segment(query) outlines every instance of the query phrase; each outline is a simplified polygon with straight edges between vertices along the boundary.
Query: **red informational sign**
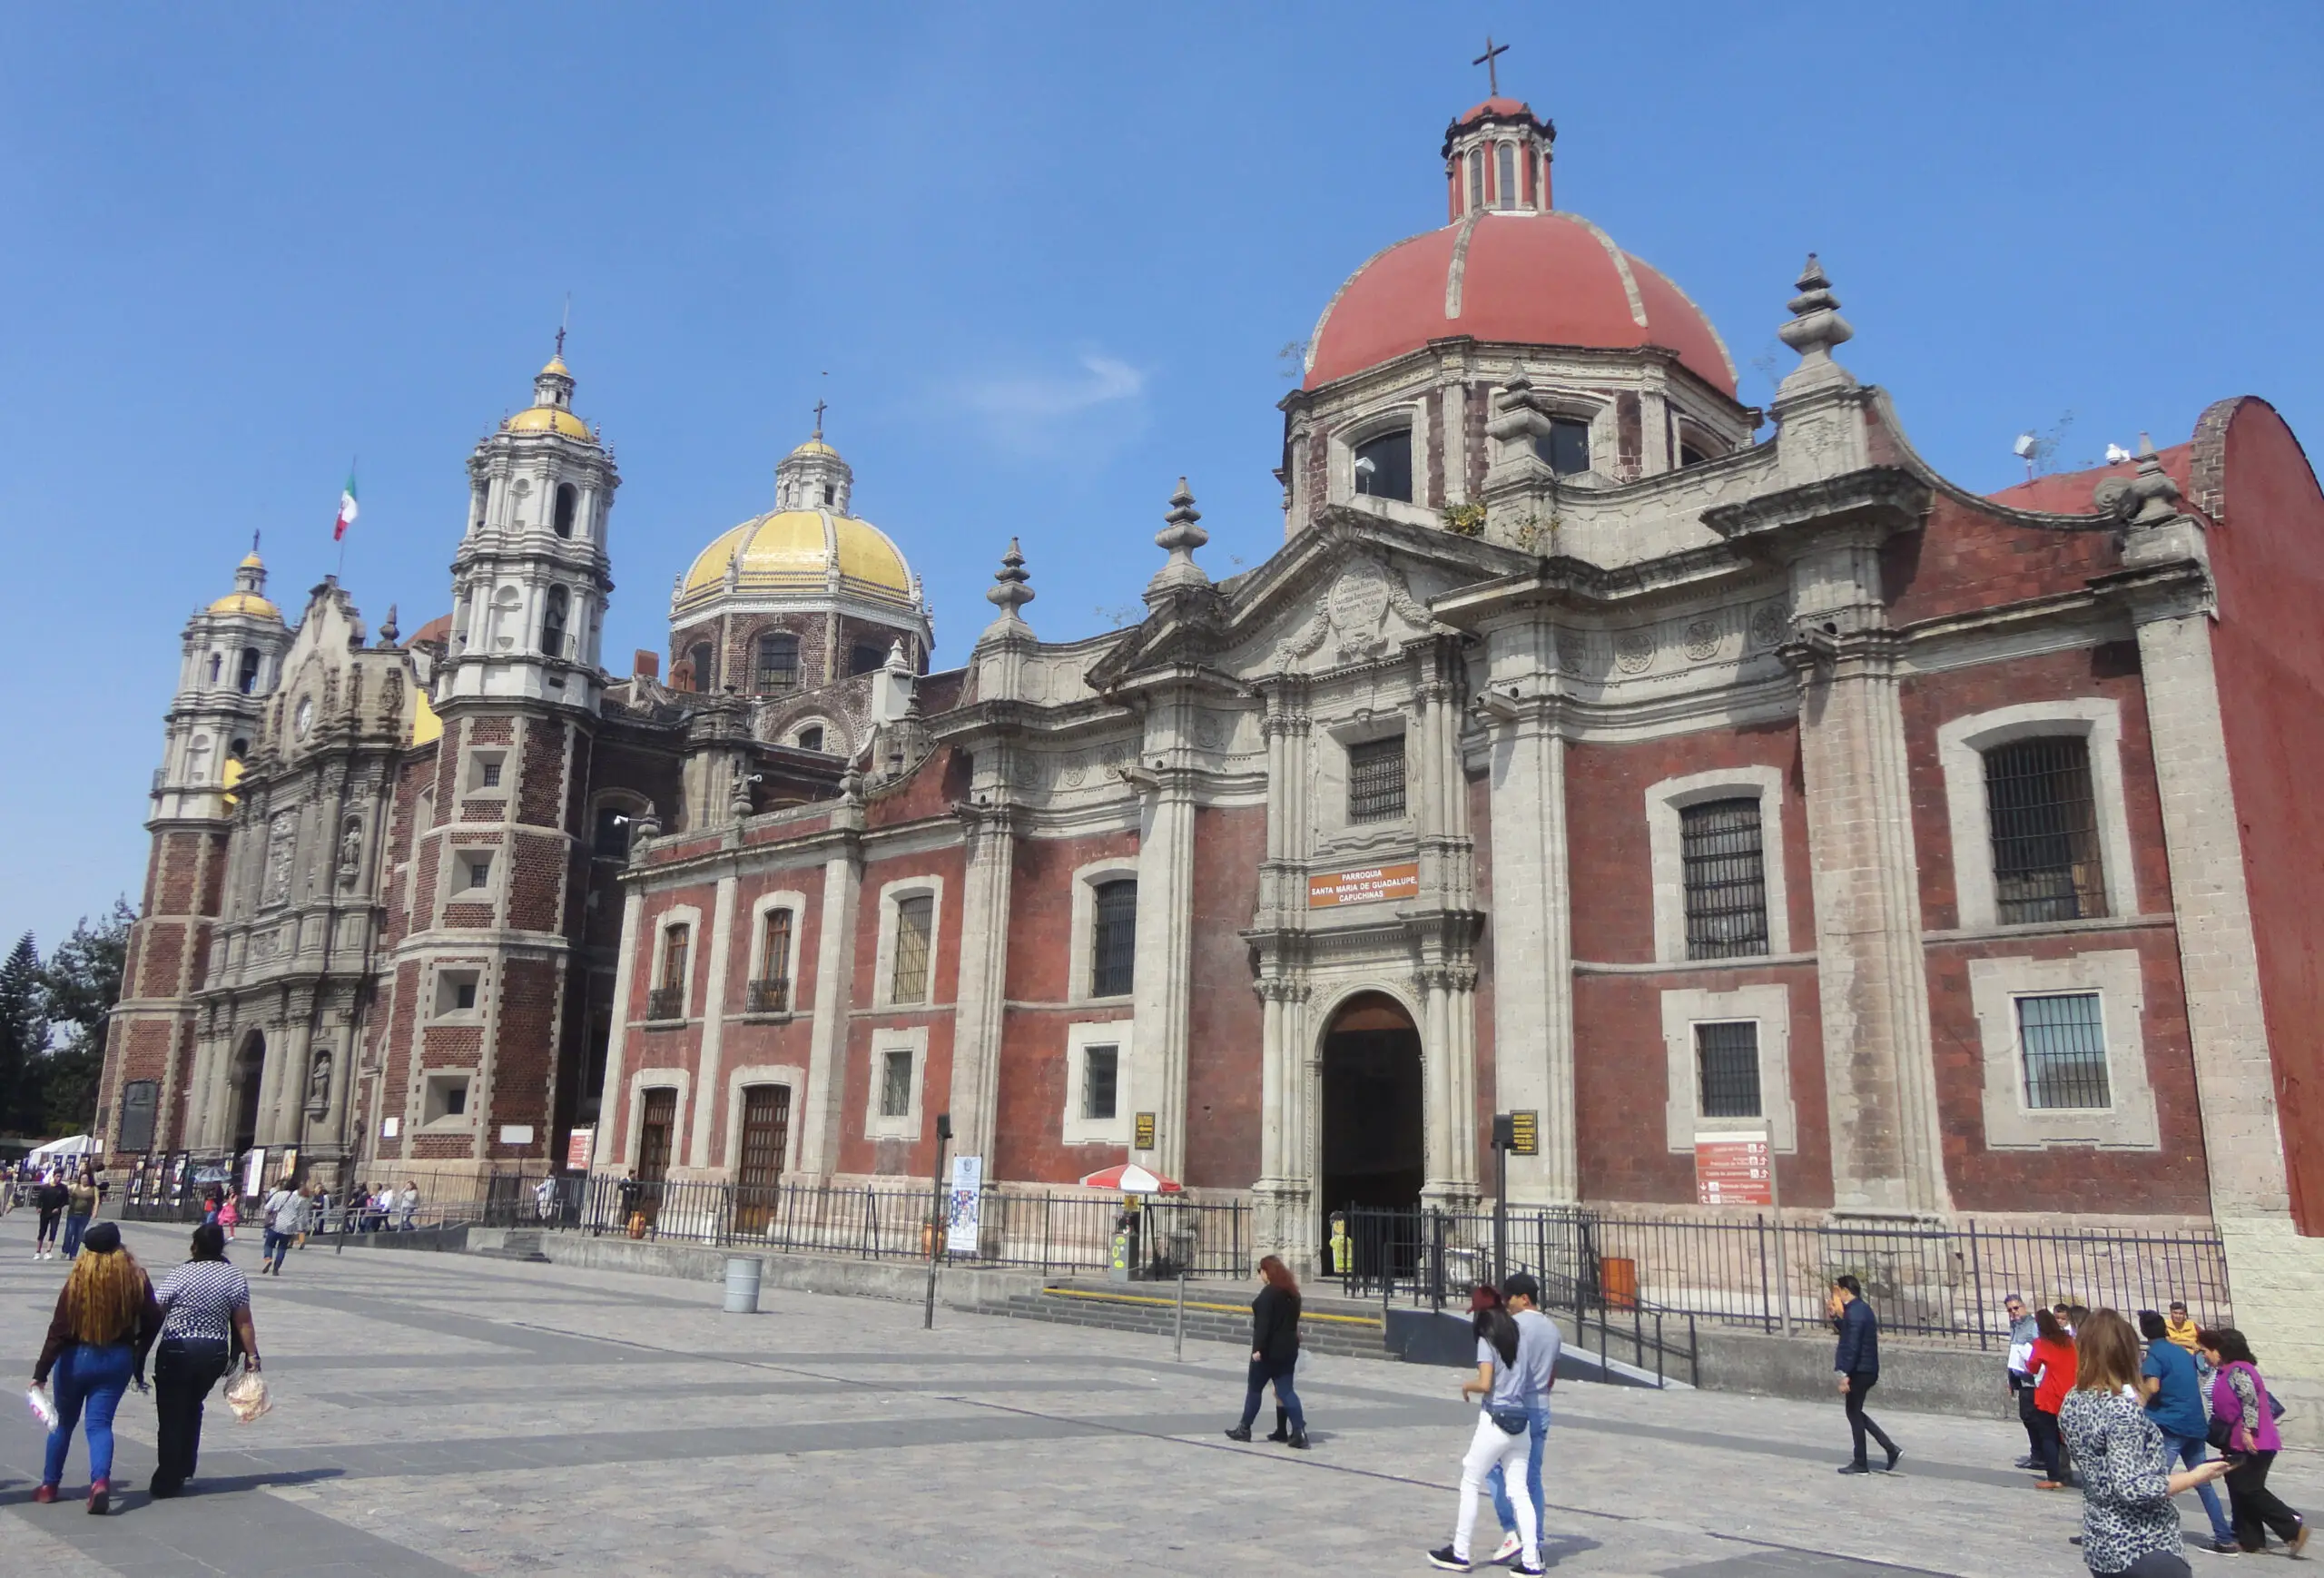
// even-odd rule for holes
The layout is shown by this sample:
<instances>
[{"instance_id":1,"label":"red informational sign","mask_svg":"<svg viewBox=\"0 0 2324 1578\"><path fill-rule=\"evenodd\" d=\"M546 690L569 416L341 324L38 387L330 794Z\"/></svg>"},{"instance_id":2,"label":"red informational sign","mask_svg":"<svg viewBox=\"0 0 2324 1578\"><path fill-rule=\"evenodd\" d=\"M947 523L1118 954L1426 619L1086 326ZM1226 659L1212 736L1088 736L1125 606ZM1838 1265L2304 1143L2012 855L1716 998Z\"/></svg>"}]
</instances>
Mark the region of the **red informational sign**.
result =
<instances>
[{"instance_id":1,"label":"red informational sign","mask_svg":"<svg viewBox=\"0 0 2324 1578\"><path fill-rule=\"evenodd\" d=\"M594 1143L594 1128L576 1128L570 1131L566 1166L570 1169L585 1172L590 1166Z\"/></svg>"},{"instance_id":2,"label":"red informational sign","mask_svg":"<svg viewBox=\"0 0 2324 1578\"><path fill-rule=\"evenodd\" d=\"M1699 1203L1705 1205L1764 1206L1773 1204L1773 1179L1768 1135L1758 1131L1699 1134L1694 1140Z\"/></svg>"},{"instance_id":3,"label":"red informational sign","mask_svg":"<svg viewBox=\"0 0 2324 1578\"><path fill-rule=\"evenodd\" d=\"M1315 909L1416 897L1418 885L1418 863L1406 862L1314 875L1310 877L1309 907Z\"/></svg>"}]
</instances>

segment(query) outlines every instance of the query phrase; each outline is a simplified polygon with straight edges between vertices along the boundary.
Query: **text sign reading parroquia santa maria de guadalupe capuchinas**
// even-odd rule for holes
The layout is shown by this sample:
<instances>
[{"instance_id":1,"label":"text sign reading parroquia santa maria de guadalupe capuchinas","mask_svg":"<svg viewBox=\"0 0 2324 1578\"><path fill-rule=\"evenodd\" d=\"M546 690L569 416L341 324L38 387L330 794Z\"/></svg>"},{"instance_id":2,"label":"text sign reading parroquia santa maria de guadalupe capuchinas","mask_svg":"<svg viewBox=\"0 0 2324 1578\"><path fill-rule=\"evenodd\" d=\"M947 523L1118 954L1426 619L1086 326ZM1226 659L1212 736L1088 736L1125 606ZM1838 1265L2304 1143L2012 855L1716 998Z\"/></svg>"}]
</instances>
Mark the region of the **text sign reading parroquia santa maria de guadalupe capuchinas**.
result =
<instances>
[{"instance_id":1,"label":"text sign reading parroquia santa maria de guadalupe capuchinas","mask_svg":"<svg viewBox=\"0 0 2324 1578\"><path fill-rule=\"evenodd\" d=\"M1416 897L1418 886L1418 863L1408 862L1312 875L1310 879L1308 907L1316 909Z\"/></svg>"}]
</instances>

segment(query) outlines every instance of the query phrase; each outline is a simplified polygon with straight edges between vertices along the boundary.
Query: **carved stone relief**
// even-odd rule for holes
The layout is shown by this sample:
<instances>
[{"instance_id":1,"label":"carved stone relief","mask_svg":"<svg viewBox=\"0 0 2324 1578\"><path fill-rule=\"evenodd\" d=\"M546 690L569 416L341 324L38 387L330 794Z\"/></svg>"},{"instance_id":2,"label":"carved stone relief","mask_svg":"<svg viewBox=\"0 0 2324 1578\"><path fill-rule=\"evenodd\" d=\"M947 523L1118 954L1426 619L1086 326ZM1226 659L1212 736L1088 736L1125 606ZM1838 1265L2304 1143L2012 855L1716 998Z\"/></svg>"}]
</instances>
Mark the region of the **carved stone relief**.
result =
<instances>
[{"instance_id":1,"label":"carved stone relief","mask_svg":"<svg viewBox=\"0 0 2324 1578\"><path fill-rule=\"evenodd\" d=\"M1616 633L1614 639L1615 663L1621 672L1627 675L1636 675L1648 671L1654 660L1656 646L1654 636L1650 628L1631 628Z\"/></svg>"},{"instance_id":2,"label":"carved stone relief","mask_svg":"<svg viewBox=\"0 0 2324 1578\"><path fill-rule=\"evenodd\" d=\"M294 813L283 812L270 822L261 904L271 906L287 902L294 868L296 850L296 817Z\"/></svg>"}]
</instances>

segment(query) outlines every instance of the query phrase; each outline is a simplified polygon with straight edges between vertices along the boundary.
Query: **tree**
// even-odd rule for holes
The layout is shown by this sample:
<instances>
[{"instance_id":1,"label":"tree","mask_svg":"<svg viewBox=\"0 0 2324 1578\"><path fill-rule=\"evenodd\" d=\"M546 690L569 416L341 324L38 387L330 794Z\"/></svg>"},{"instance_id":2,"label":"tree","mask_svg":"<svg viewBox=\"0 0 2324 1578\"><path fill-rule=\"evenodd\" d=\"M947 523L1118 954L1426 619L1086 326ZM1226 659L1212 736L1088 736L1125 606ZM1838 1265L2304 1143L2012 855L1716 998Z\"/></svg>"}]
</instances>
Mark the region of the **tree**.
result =
<instances>
[{"instance_id":1,"label":"tree","mask_svg":"<svg viewBox=\"0 0 2324 1578\"><path fill-rule=\"evenodd\" d=\"M50 1047L40 1060L41 1118L44 1129L54 1133L94 1131L110 1014L121 993L129 930L136 916L124 901L117 900L110 912L94 924L84 916L67 939L54 950L41 973L41 998L49 1028L64 1031L63 1042Z\"/></svg>"},{"instance_id":2,"label":"tree","mask_svg":"<svg viewBox=\"0 0 2324 1578\"><path fill-rule=\"evenodd\" d=\"M30 1135L43 1129L41 1061L48 1047L49 1031L44 1010L44 971L32 932L25 932L0 968L0 1132Z\"/></svg>"}]
</instances>

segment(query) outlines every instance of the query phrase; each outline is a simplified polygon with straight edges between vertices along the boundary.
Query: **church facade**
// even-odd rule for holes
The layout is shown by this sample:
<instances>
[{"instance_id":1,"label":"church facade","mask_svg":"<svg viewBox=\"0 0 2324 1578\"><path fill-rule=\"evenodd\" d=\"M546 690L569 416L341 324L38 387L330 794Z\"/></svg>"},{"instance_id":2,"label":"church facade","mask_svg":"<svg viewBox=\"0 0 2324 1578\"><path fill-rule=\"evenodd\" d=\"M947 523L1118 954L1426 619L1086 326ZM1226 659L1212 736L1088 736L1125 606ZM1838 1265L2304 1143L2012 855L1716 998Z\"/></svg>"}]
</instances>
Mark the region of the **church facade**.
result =
<instances>
[{"instance_id":1,"label":"church facade","mask_svg":"<svg viewBox=\"0 0 2324 1578\"><path fill-rule=\"evenodd\" d=\"M782 464L774 510L717 538L674 588L669 684L649 654L616 680L597 661L615 467L553 362L529 409L479 446L448 622L372 641L329 582L294 631L272 611L258 567L192 624L153 808L154 861L103 1095L114 1145L281 1146L362 1175L562 1162L576 1129L595 1170L680 1179L929 1178L940 1114L997 1188L1054 1189L1126 1159L1258 1209L1262 1244L1311 1263L1331 1208L1475 1201L1488 1188L1492 1115L1531 1113L1540 1143L1509 1163L1513 1199L1693 1208L1696 1134L1765 1125L1787 1206L1860 1218L2215 1221L2266 1286L2324 1291L2324 982L2314 970L2314 710L2324 687L2324 498L2293 435L2260 400L2215 404L2187 442L1984 498L1945 479L1915 451L1889 394L1856 382L1834 353L1853 333L1812 257L1779 332L1799 359L1765 412L1742 405L1724 341L1678 286L1552 200L1554 128L1499 96L1455 120L1442 145L1449 222L1375 254L1327 304L1283 416L1284 543L1256 569L1214 580L1186 484L1167 505L1141 622L1076 642L1039 637L1034 564L1012 542L987 594L998 612L959 670L931 672L926 603L894 543L847 513L853 477L820 435Z\"/></svg>"}]
</instances>

